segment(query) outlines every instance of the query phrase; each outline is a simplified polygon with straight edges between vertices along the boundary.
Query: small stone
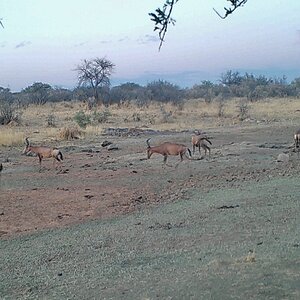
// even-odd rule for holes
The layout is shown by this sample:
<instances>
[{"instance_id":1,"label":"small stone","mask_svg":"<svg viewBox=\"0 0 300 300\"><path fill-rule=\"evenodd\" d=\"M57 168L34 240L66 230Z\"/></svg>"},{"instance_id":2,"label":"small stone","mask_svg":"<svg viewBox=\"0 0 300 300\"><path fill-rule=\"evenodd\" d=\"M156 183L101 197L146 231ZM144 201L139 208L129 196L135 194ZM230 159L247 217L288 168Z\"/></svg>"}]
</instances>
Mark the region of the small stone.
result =
<instances>
[{"instance_id":1,"label":"small stone","mask_svg":"<svg viewBox=\"0 0 300 300\"><path fill-rule=\"evenodd\" d=\"M117 150L120 148L115 144L110 144L107 148L107 150Z\"/></svg>"},{"instance_id":2,"label":"small stone","mask_svg":"<svg viewBox=\"0 0 300 300\"><path fill-rule=\"evenodd\" d=\"M280 153L277 158L277 162L281 162L286 163L289 161L289 155L290 154Z\"/></svg>"}]
</instances>

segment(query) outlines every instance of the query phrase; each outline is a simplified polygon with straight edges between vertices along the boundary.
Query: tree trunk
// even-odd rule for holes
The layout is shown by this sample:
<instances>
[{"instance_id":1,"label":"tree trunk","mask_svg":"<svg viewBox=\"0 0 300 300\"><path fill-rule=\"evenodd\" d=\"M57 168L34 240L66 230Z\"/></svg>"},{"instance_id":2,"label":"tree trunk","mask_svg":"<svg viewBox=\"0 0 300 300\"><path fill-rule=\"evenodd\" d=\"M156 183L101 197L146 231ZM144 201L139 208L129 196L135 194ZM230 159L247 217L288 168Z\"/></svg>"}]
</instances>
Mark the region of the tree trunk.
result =
<instances>
[{"instance_id":1,"label":"tree trunk","mask_svg":"<svg viewBox=\"0 0 300 300\"><path fill-rule=\"evenodd\" d=\"M95 102L98 106L98 104L102 104L102 101L99 100L98 88L96 87L94 87L94 94Z\"/></svg>"}]
</instances>

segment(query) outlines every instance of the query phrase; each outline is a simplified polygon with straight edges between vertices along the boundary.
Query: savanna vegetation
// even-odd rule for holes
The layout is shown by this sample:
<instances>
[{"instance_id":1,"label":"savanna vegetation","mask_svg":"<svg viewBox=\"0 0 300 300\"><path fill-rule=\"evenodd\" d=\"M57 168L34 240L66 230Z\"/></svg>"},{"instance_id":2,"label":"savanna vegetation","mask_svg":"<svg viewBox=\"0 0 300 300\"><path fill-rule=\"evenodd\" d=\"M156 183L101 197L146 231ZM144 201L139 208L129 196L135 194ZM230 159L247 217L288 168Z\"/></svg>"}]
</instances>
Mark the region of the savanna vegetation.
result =
<instances>
[{"instance_id":1,"label":"savanna vegetation","mask_svg":"<svg viewBox=\"0 0 300 300\"><path fill-rule=\"evenodd\" d=\"M59 87L54 87L45 83L37 82L25 88L19 92L12 92L7 88L0 88L0 125L10 125L1 128L1 145L9 145L21 142L25 134L44 128L43 132L47 132L49 137L56 138L76 136L84 137L84 133L94 132L109 127L144 127L156 129L168 129L179 130L235 124L239 122L265 122L283 119L297 119L299 107L300 85L300 77L289 82L284 78L269 78L263 75L257 76L247 73L243 75L230 70L221 75L219 82L203 81L189 88L182 88L169 82L160 80L154 81L144 86L134 83L126 83L116 86L110 87L109 73L102 83L99 79L96 84L85 84L71 90ZM76 134L63 134L61 131L75 131ZM109 68L113 68L113 64L109 64ZM83 79L79 77L79 81Z\"/></svg>"}]
</instances>

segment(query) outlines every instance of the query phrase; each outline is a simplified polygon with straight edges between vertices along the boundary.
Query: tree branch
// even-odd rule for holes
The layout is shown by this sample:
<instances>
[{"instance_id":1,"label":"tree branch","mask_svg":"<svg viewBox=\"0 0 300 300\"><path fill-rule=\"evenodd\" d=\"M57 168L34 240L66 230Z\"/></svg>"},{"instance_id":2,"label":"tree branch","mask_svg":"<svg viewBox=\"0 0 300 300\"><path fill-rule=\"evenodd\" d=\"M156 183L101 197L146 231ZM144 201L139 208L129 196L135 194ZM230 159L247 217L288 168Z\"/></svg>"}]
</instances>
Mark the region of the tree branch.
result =
<instances>
[{"instance_id":1,"label":"tree branch","mask_svg":"<svg viewBox=\"0 0 300 300\"><path fill-rule=\"evenodd\" d=\"M165 37L168 27L169 24L175 25L176 20L171 17L172 15L173 10L174 6L179 0L165 0L165 2L162 9L158 8L154 11L156 12L149 13L150 18L151 16L151 22L152 20L155 24L154 31L158 30L159 37L160 41L159 50L160 50L165 39ZM227 18L227 16L231 14L239 7L243 6L249 0L226 0L230 2L230 7L224 7L225 11L225 13L223 17L217 10L213 8L213 9L219 17L223 19Z\"/></svg>"},{"instance_id":2,"label":"tree branch","mask_svg":"<svg viewBox=\"0 0 300 300\"><path fill-rule=\"evenodd\" d=\"M239 7L243 6L249 0L226 0L230 2L231 2L231 8L228 8L224 7L225 13L225 14L223 17L214 7L213 9L219 17L223 19L227 18L227 16L231 14Z\"/></svg>"},{"instance_id":3,"label":"tree branch","mask_svg":"<svg viewBox=\"0 0 300 300\"><path fill-rule=\"evenodd\" d=\"M156 9L155 13L149 13L149 14L152 18L151 17L151 21L155 22L155 24L154 31L159 30L159 35L160 41L159 50L161 49L168 27L169 24L175 25L176 20L172 18L171 17L174 5L180 0L166 0L165 4L164 4L162 9L158 8L159 9Z\"/></svg>"}]
</instances>

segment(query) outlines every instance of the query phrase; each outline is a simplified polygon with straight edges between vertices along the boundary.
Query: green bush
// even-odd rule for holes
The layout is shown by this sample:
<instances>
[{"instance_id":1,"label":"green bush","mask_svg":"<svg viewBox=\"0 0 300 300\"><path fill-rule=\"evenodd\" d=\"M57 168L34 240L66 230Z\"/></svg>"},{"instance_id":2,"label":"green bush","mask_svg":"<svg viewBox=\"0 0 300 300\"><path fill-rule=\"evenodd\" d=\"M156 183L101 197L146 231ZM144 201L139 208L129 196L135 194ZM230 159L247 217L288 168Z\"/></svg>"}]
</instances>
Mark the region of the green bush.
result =
<instances>
[{"instance_id":1,"label":"green bush","mask_svg":"<svg viewBox=\"0 0 300 300\"><path fill-rule=\"evenodd\" d=\"M80 111L76 113L74 117L74 121L80 126L78 127L85 128L86 128L87 125L91 124L91 118L90 116L85 114L83 111Z\"/></svg>"}]
</instances>

